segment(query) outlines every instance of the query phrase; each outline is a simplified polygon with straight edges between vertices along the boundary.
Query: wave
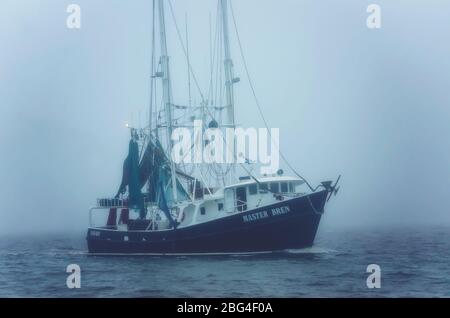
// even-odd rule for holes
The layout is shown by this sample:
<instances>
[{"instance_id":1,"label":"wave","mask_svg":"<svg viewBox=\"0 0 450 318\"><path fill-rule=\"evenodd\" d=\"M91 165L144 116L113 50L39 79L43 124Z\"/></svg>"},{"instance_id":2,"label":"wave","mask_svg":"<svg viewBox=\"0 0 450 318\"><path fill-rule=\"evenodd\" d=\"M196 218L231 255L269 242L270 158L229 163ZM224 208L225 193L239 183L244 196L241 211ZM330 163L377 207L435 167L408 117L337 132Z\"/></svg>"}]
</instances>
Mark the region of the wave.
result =
<instances>
[{"instance_id":1,"label":"wave","mask_svg":"<svg viewBox=\"0 0 450 318\"><path fill-rule=\"evenodd\" d=\"M292 254L334 254L339 252L337 250L329 249L321 247L313 246L313 247L298 249L290 249L284 250L285 253Z\"/></svg>"}]
</instances>

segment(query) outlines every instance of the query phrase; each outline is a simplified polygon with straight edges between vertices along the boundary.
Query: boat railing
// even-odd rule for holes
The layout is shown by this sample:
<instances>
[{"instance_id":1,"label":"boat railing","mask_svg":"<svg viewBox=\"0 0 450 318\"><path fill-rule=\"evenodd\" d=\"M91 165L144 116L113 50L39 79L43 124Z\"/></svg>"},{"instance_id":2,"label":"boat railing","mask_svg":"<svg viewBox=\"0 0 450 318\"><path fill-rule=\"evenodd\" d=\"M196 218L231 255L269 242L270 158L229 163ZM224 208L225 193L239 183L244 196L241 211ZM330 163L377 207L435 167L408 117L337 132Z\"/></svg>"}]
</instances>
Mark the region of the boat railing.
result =
<instances>
[{"instance_id":1,"label":"boat railing","mask_svg":"<svg viewBox=\"0 0 450 318\"><path fill-rule=\"evenodd\" d=\"M121 215L120 213L116 214L116 218L115 223L117 225L109 225L105 222L103 222L103 225L99 226L95 224L94 223L93 218L94 214L99 212L102 211L102 213L108 213L109 218L110 208L119 209L128 209L128 206L112 206L108 207L102 206L95 206L97 207L92 207L89 211L89 223L91 228L101 228L99 227L106 229L117 229L118 219L120 219Z\"/></svg>"},{"instance_id":2,"label":"boat railing","mask_svg":"<svg viewBox=\"0 0 450 318\"><path fill-rule=\"evenodd\" d=\"M243 201L237 200L237 205L236 205L229 210L226 211L229 213L244 212L248 210L248 203Z\"/></svg>"},{"instance_id":3,"label":"boat railing","mask_svg":"<svg viewBox=\"0 0 450 318\"><path fill-rule=\"evenodd\" d=\"M97 207L100 208L124 208L128 207L128 199L110 198L100 198L102 199L97 199Z\"/></svg>"},{"instance_id":4,"label":"boat railing","mask_svg":"<svg viewBox=\"0 0 450 318\"><path fill-rule=\"evenodd\" d=\"M97 207L106 208L104 209L111 208L125 208L129 207L129 202L128 198L123 199L121 198L99 198L101 199L97 199ZM144 197L144 205L148 205L152 203L152 201L148 200L147 197Z\"/></svg>"}]
</instances>

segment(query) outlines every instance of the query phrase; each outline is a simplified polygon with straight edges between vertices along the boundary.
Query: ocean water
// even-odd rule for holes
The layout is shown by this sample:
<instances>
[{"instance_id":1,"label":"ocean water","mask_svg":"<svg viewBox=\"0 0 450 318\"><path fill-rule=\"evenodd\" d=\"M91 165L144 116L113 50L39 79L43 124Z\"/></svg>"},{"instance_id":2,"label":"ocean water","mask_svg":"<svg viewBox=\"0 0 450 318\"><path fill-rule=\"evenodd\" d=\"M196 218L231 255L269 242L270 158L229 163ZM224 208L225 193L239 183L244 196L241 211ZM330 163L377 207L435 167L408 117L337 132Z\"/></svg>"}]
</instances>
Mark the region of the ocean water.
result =
<instances>
[{"instance_id":1,"label":"ocean water","mask_svg":"<svg viewBox=\"0 0 450 318\"><path fill-rule=\"evenodd\" d=\"M247 297L450 297L450 227L425 227L420 228L373 230L320 230L314 247L267 255L249 256L216 256L172 257L130 256L106 257L88 255L84 234L42 236L2 237L0 241L0 297ZM81 289L68 289L66 285L66 267L70 264L78 264L81 268ZM368 289L366 283L367 276L366 269L369 264L378 264L381 268L381 289Z\"/></svg>"}]
</instances>

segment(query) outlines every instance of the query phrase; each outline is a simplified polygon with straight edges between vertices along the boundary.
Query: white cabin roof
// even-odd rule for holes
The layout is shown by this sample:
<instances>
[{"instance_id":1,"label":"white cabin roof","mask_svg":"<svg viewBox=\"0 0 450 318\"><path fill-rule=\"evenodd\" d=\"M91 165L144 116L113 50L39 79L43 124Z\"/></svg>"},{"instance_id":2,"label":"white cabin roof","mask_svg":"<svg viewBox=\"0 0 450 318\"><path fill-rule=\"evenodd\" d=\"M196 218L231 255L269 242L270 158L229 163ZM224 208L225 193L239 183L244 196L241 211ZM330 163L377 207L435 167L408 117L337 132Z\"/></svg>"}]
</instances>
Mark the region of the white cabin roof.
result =
<instances>
[{"instance_id":1,"label":"white cabin roof","mask_svg":"<svg viewBox=\"0 0 450 318\"><path fill-rule=\"evenodd\" d=\"M259 183L282 182L298 182L303 183L305 182L301 179L296 177L282 176L268 176L266 177L259 177L255 179L257 179ZM241 182L231 185L225 187L225 189L238 187L250 185L255 183L257 182L253 179L242 180Z\"/></svg>"}]
</instances>

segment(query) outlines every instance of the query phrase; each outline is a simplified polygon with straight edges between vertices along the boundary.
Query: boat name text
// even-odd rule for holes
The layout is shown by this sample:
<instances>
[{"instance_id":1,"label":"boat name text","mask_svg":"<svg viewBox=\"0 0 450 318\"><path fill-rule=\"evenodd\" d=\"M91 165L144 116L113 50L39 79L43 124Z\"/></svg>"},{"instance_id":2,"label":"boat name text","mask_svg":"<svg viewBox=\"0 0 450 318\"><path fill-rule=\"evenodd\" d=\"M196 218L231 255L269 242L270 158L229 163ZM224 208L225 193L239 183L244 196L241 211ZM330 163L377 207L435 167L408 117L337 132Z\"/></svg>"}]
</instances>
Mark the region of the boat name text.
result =
<instances>
[{"instance_id":1,"label":"boat name text","mask_svg":"<svg viewBox=\"0 0 450 318\"><path fill-rule=\"evenodd\" d=\"M247 222L251 222L266 218L270 217L269 216L267 212L268 211L262 211L258 212L242 216L245 223Z\"/></svg>"},{"instance_id":2,"label":"boat name text","mask_svg":"<svg viewBox=\"0 0 450 318\"><path fill-rule=\"evenodd\" d=\"M265 210L243 216L243 219L244 223L257 221L263 219L270 217L269 213ZM272 216L277 216L286 214L290 212L290 210L289 206L281 206L283 207L276 208L272 208L271 211Z\"/></svg>"},{"instance_id":3,"label":"boat name text","mask_svg":"<svg viewBox=\"0 0 450 318\"><path fill-rule=\"evenodd\" d=\"M279 208L274 208L270 211L272 211L272 215L274 216L286 214L290 212L290 210L289 206L284 206Z\"/></svg>"}]
</instances>

